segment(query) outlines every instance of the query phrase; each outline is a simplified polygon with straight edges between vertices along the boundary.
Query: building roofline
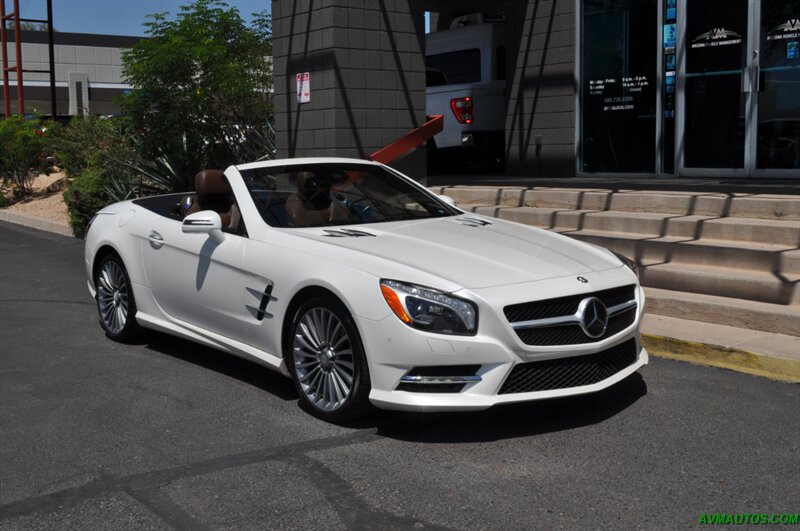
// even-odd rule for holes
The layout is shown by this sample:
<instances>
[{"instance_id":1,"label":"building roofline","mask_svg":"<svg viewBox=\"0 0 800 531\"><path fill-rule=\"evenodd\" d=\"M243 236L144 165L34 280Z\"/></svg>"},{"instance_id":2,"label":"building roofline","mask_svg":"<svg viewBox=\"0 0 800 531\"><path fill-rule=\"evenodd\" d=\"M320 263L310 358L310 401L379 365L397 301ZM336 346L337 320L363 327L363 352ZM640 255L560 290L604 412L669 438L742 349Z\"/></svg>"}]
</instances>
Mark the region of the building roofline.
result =
<instances>
[{"instance_id":1,"label":"building roofline","mask_svg":"<svg viewBox=\"0 0 800 531\"><path fill-rule=\"evenodd\" d=\"M54 45L71 45L105 47L129 47L134 45L145 37L133 36L107 35L98 34L57 32L56 30L53 34ZM29 43L48 44L48 31L42 31L22 30L21 33L22 38L21 43ZM15 42L15 32L12 30L7 30L7 36L8 42Z\"/></svg>"}]
</instances>

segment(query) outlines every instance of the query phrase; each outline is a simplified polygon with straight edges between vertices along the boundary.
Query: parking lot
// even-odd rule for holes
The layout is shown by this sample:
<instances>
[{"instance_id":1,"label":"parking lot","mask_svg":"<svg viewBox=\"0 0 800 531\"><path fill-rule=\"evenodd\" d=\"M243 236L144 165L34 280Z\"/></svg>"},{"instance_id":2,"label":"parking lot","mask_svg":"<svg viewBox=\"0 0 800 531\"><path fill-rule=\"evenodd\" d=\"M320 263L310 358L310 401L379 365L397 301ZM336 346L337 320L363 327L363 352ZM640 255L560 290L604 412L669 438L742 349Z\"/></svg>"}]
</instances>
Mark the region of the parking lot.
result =
<instances>
[{"instance_id":1,"label":"parking lot","mask_svg":"<svg viewBox=\"0 0 800 531\"><path fill-rule=\"evenodd\" d=\"M137 344L123 345L106 340L84 281L82 241L2 223L0 231L0 529L73 529L164 528L211 529L380 529L683 528L696 524L703 513L797 513L800 488L800 387L726 371L659 359L618 385L594 395L501 408L470 414L405 414L382 412L353 427L322 423L301 410L292 382L260 366L178 339L153 333Z\"/></svg>"}]
</instances>

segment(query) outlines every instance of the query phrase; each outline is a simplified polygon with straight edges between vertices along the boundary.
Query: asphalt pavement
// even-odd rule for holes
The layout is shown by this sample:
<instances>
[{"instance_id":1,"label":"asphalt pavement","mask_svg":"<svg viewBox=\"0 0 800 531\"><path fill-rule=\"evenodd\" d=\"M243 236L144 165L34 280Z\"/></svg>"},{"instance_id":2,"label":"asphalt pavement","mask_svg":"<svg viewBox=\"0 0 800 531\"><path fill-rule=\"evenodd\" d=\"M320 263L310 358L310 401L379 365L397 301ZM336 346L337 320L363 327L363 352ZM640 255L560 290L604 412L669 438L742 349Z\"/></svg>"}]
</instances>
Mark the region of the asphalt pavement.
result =
<instances>
[{"instance_id":1,"label":"asphalt pavement","mask_svg":"<svg viewBox=\"0 0 800 531\"><path fill-rule=\"evenodd\" d=\"M131 346L106 340L84 282L81 240L0 223L0 529L504 529L684 528L696 525L703 513L798 513L800 504L800 386L722 370L659 359L616 386L594 395L513 406L466 414L406 414L382 412L355 426L328 425L303 412L290 381L260 366L185 341L153 333Z\"/></svg>"}]
</instances>

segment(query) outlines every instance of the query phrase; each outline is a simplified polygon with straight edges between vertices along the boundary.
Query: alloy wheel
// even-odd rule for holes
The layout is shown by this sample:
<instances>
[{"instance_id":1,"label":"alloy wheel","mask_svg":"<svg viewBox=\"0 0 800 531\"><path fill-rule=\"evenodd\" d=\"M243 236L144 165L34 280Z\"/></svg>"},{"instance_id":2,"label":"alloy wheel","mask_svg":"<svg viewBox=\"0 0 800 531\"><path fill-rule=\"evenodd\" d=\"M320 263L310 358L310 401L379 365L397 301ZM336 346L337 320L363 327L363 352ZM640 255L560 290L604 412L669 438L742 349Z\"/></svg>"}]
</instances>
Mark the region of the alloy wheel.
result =
<instances>
[{"instance_id":1,"label":"alloy wheel","mask_svg":"<svg viewBox=\"0 0 800 531\"><path fill-rule=\"evenodd\" d=\"M308 401L317 408L326 412L336 411L343 406L352 392L355 379L353 344L345 326L333 312L326 308L315 307L308 310L297 322L293 345L293 362L299 384Z\"/></svg>"},{"instance_id":2,"label":"alloy wheel","mask_svg":"<svg viewBox=\"0 0 800 531\"><path fill-rule=\"evenodd\" d=\"M122 332L128 320L129 298L129 290L123 270L120 264L113 259L104 262L98 275L97 288L97 300L100 317L107 330L113 334L118 334Z\"/></svg>"}]
</instances>

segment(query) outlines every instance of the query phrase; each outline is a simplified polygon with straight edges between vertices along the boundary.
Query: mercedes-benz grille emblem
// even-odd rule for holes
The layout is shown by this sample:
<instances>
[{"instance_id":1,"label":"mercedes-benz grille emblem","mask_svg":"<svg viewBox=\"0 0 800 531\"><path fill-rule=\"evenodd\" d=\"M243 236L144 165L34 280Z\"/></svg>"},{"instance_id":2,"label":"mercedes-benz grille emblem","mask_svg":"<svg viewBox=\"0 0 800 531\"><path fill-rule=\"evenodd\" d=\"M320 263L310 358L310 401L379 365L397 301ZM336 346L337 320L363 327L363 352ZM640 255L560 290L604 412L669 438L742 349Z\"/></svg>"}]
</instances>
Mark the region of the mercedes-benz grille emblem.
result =
<instances>
[{"instance_id":1,"label":"mercedes-benz grille emblem","mask_svg":"<svg viewBox=\"0 0 800 531\"><path fill-rule=\"evenodd\" d=\"M600 300L595 297L589 297L582 300L579 305L578 313L581 317L580 325L585 334L594 339L601 337L606 331L608 323L608 312L606 306Z\"/></svg>"},{"instance_id":2,"label":"mercedes-benz grille emblem","mask_svg":"<svg viewBox=\"0 0 800 531\"><path fill-rule=\"evenodd\" d=\"M578 276L577 279L580 282L586 284L584 283L588 283L588 279L584 278L586 277Z\"/></svg>"}]
</instances>

